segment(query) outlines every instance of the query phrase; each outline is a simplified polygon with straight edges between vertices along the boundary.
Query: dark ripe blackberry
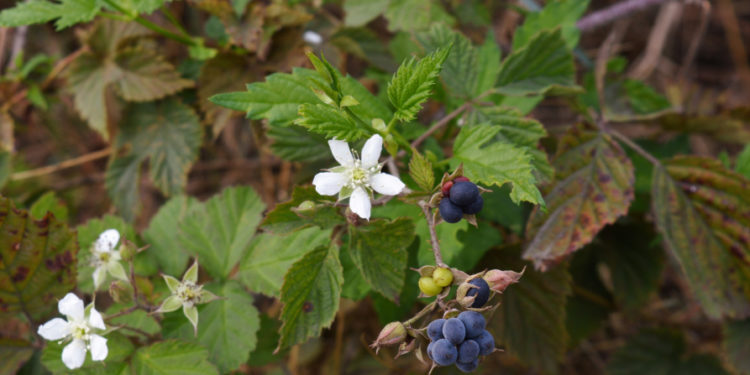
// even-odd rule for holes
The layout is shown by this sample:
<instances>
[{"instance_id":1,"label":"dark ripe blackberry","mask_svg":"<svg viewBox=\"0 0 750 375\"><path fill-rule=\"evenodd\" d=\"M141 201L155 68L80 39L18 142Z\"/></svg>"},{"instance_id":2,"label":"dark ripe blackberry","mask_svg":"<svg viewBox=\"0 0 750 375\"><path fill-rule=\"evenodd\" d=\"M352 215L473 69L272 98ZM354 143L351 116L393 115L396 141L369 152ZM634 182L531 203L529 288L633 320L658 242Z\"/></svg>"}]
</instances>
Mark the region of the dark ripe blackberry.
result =
<instances>
[{"instance_id":1,"label":"dark ripe blackberry","mask_svg":"<svg viewBox=\"0 0 750 375\"><path fill-rule=\"evenodd\" d=\"M476 214L480 212L483 207L484 201L481 195L478 195L475 201L462 209L465 214Z\"/></svg>"},{"instance_id":2,"label":"dark ripe blackberry","mask_svg":"<svg viewBox=\"0 0 750 375\"><path fill-rule=\"evenodd\" d=\"M456 223L460 221L463 216L463 212L461 208L453 203L451 201L449 198L443 198L439 205L439 210L440 214L444 221L451 223Z\"/></svg>"},{"instance_id":3,"label":"dark ripe blackberry","mask_svg":"<svg viewBox=\"0 0 750 375\"><path fill-rule=\"evenodd\" d=\"M474 202L479 195L479 191L477 186L471 182L462 181L460 182L454 182L454 183L450 190L450 195L449 199L455 204L461 207L465 207L469 205Z\"/></svg>"},{"instance_id":4,"label":"dark ripe blackberry","mask_svg":"<svg viewBox=\"0 0 750 375\"><path fill-rule=\"evenodd\" d=\"M474 371L478 366L478 359L476 359L472 362L468 363L456 363L456 367L461 371L465 373L470 373Z\"/></svg>"},{"instance_id":5,"label":"dark ripe blackberry","mask_svg":"<svg viewBox=\"0 0 750 375\"><path fill-rule=\"evenodd\" d=\"M482 314L478 312L474 311L465 311L458 314L458 319L462 321L466 329L466 338L473 338L479 336L484 330L486 325L486 321Z\"/></svg>"},{"instance_id":6,"label":"dark ripe blackberry","mask_svg":"<svg viewBox=\"0 0 750 375\"><path fill-rule=\"evenodd\" d=\"M472 288L468 291L466 293L467 296L476 296L474 301L471 306L473 308L480 308L484 306L488 300L490 295L490 289L488 284L483 278L477 278L469 281L469 283L478 287L479 288Z\"/></svg>"},{"instance_id":7,"label":"dark ripe blackberry","mask_svg":"<svg viewBox=\"0 0 750 375\"><path fill-rule=\"evenodd\" d=\"M495 348L495 344L493 336L489 332L485 330L479 336L473 339L479 344L480 350L480 355L484 356L489 354L493 352Z\"/></svg>"},{"instance_id":8,"label":"dark ripe blackberry","mask_svg":"<svg viewBox=\"0 0 750 375\"><path fill-rule=\"evenodd\" d=\"M466 336L466 330L464 324L459 319L455 318L450 318L445 321L442 328L443 337L455 345L460 345L464 340Z\"/></svg>"},{"instance_id":9,"label":"dark ripe blackberry","mask_svg":"<svg viewBox=\"0 0 750 375\"><path fill-rule=\"evenodd\" d=\"M440 339L444 338L442 331L444 323L445 323L445 319L436 319L429 324L427 328L427 334L431 341L436 341Z\"/></svg>"},{"instance_id":10,"label":"dark ripe blackberry","mask_svg":"<svg viewBox=\"0 0 750 375\"><path fill-rule=\"evenodd\" d=\"M434 343L432 350L433 361L437 364L441 366L448 366L455 363L458 355L457 349L455 345L451 344L448 340L444 339L440 339Z\"/></svg>"},{"instance_id":11,"label":"dark ripe blackberry","mask_svg":"<svg viewBox=\"0 0 750 375\"><path fill-rule=\"evenodd\" d=\"M478 343L474 340L468 339L458 346L458 353L457 362L462 363L470 363L474 361L478 358L480 352L480 348Z\"/></svg>"}]
</instances>

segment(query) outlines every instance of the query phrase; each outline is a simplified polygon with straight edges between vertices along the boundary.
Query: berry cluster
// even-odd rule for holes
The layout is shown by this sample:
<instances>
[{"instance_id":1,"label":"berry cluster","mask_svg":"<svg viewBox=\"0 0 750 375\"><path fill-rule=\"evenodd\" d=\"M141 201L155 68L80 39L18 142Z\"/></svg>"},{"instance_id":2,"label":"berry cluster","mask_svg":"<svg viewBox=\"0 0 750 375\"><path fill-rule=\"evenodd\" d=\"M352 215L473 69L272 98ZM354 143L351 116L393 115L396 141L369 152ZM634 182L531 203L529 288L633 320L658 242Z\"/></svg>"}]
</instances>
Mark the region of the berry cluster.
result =
<instances>
[{"instance_id":1,"label":"berry cluster","mask_svg":"<svg viewBox=\"0 0 750 375\"><path fill-rule=\"evenodd\" d=\"M450 269L438 267L433 271L431 276L424 276L420 278L418 284L421 291L425 295L430 297L438 294L442 291L444 287L451 285L453 281L453 275Z\"/></svg>"},{"instance_id":2,"label":"berry cluster","mask_svg":"<svg viewBox=\"0 0 750 375\"><path fill-rule=\"evenodd\" d=\"M484 317L476 311L463 311L455 318L433 320L427 327L427 335L431 341L427 348L427 354L434 363L440 366L448 366L454 364L461 371L467 373L474 371L477 367L480 355L484 356L492 353L495 349L494 337L485 329L486 322Z\"/></svg>"},{"instance_id":3,"label":"berry cluster","mask_svg":"<svg viewBox=\"0 0 750 375\"><path fill-rule=\"evenodd\" d=\"M459 177L451 181L446 182L442 187L442 191L443 197L439 204L439 212L444 221L451 223L455 223L461 220L464 214L476 214L482 209L484 201L479 192L479 188L466 177Z\"/></svg>"}]
</instances>

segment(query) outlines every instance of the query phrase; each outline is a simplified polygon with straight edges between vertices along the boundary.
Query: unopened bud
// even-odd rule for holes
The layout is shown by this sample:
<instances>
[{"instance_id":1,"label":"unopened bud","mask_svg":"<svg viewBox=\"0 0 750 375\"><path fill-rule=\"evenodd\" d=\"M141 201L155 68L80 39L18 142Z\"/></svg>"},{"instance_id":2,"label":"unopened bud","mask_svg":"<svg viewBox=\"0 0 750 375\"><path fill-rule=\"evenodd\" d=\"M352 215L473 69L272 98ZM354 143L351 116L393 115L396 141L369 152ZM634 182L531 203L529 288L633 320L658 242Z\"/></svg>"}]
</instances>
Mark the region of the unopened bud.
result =
<instances>
[{"instance_id":1,"label":"unopened bud","mask_svg":"<svg viewBox=\"0 0 750 375\"><path fill-rule=\"evenodd\" d=\"M406 340L407 336L407 332L405 326L400 322L391 322L386 325L381 331L377 339L371 345L371 347L376 349L376 354L381 346L397 345L402 343Z\"/></svg>"},{"instance_id":2,"label":"unopened bud","mask_svg":"<svg viewBox=\"0 0 750 375\"><path fill-rule=\"evenodd\" d=\"M489 284L491 290L496 292L501 293L510 285L518 282L524 273L525 269L520 272L505 270L492 269L486 272L483 277L485 281Z\"/></svg>"},{"instance_id":3,"label":"unopened bud","mask_svg":"<svg viewBox=\"0 0 750 375\"><path fill-rule=\"evenodd\" d=\"M133 291L131 286L127 282L120 280L116 280L110 284L109 293L113 300L118 303L127 303L133 300Z\"/></svg>"},{"instance_id":4,"label":"unopened bud","mask_svg":"<svg viewBox=\"0 0 750 375\"><path fill-rule=\"evenodd\" d=\"M313 201L307 200L299 204L296 209L301 212L314 210L313 209L315 208L315 204Z\"/></svg>"},{"instance_id":5,"label":"unopened bud","mask_svg":"<svg viewBox=\"0 0 750 375\"><path fill-rule=\"evenodd\" d=\"M128 261L132 260L136 253L138 252L135 244L127 240L123 240L119 248L121 259L124 261Z\"/></svg>"}]
</instances>

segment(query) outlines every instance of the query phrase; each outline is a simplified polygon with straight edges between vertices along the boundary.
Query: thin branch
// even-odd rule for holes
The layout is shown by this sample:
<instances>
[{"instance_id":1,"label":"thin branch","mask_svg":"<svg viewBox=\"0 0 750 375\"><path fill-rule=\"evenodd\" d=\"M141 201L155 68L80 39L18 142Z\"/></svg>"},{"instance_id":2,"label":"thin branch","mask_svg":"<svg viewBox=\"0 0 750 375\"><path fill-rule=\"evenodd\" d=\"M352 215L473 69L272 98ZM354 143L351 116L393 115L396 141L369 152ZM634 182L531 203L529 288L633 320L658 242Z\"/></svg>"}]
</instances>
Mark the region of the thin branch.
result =
<instances>
[{"instance_id":1,"label":"thin branch","mask_svg":"<svg viewBox=\"0 0 750 375\"><path fill-rule=\"evenodd\" d=\"M430 207L426 201L420 201L419 205L422 210L429 227L430 235L430 241L435 259L436 266L448 268L448 267L443 261L440 248L435 226L436 226L434 219L430 211Z\"/></svg>"},{"instance_id":2,"label":"thin branch","mask_svg":"<svg viewBox=\"0 0 750 375\"><path fill-rule=\"evenodd\" d=\"M581 19L577 23L577 27L583 32L591 30L610 23L614 21L650 7L662 4L671 0L626 0L606 8L589 14Z\"/></svg>"},{"instance_id":3,"label":"thin branch","mask_svg":"<svg viewBox=\"0 0 750 375\"><path fill-rule=\"evenodd\" d=\"M107 148L102 150L97 151L87 154L55 164L31 170L14 173L10 176L10 180L19 180L42 176L72 167L87 163L91 161L106 157L112 153L112 148Z\"/></svg>"},{"instance_id":4,"label":"thin branch","mask_svg":"<svg viewBox=\"0 0 750 375\"><path fill-rule=\"evenodd\" d=\"M607 133L624 143L639 154L645 158L655 166L661 165L659 160L629 138L621 133L611 128L607 128Z\"/></svg>"},{"instance_id":5,"label":"thin branch","mask_svg":"<svg viewBox=\"0 0 750 375\"><path fill-rule=\"evenodd\" d=\"M22 51L25 44L28 30L28 26L24 25L17 28L14 37L11 52L9 57L8 66L8 70L15 68L17 58Z\"/></svg>"},{"instance_id":6,"label":"thin branch","mask_svg":"<svg viewBox=\"0 0 750 375\"><path fill-rule=\"evenodd\" d=\"M696 56L699 46L703 40L705 34L712 10L712 7L709 1L703 0L700 5L702 11L701 20L698 27L695 32L693 37L691 39L691 43L685 56L679 72L677 76L679 81L684 81L687 74Z\"/></svg>"}]
</instances>

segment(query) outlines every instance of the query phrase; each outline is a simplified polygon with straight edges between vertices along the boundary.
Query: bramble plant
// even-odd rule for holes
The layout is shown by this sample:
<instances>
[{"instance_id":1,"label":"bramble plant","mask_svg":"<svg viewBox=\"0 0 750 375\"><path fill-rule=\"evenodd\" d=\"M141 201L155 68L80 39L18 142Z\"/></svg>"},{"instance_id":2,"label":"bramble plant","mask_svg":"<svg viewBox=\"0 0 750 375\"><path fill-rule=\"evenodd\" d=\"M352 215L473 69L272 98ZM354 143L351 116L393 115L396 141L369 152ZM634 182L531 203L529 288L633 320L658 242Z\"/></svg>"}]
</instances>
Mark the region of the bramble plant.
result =
<instances>
[{"instance_id":1,"label":"bramble plant","mask_svg":"<svg viewBox=\"0 0 750 375\"><path fill-rule=\"evenodd\" d=\"M312 1L26 0L0 12L0 255L0 373L210 374L229 373L357 373L380 362L390 372L476 372L659 374L750 373L747 355L750 327L750 156L747 111L691 112L684 80L664 86L667 98L646 82L625 75L626 59L614 53L624 24L618 23L594 56L578 45L582 32L624 15L610 12L651 5L639 0L583 18L589 0L522 1L512 6L489 1L373 0ZM726 145L724 153L694 152L686 134ZM661 132L652 139L621 129L626 124L648 124ZM84 148L87 154L34 170L31 165ZM50 177L72 167L89 167L81 176ZM539 116L547 102L568 116ZM60 155L37 145L51 134ZM542 122L535 118L563 117L565 124ZM109 158L100 175L93 162ZM12 33L15 48L2 50Z\"/></svg>"}]
</instances>

